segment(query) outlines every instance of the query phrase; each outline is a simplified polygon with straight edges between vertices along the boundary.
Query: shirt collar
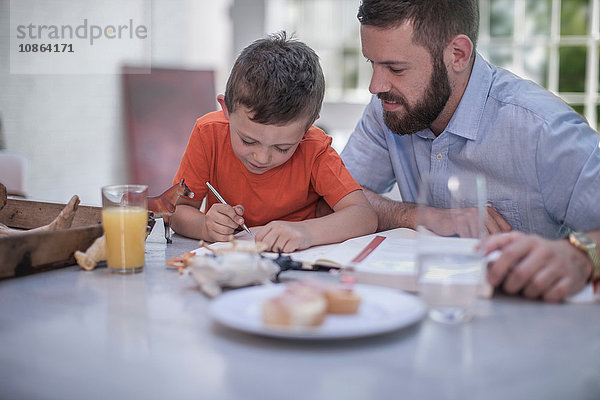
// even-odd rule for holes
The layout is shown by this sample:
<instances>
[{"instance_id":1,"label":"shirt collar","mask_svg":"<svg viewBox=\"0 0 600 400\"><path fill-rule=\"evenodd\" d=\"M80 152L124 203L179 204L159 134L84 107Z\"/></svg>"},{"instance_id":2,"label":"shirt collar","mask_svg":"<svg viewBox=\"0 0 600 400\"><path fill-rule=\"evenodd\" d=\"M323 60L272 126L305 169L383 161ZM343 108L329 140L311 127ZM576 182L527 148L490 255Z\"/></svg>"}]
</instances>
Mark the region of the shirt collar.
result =
<instances>
[{"instance_id":1,"label":"shirt collar","mask_svg":"<svg viewBox=\"0 0 600 400\"><path fill-rule=\"evenodd\" d=\"M445 131L470 140L477 139L478 129L492 82L492 70L490 65L483 59L479 53L476 53L473 68L466 89L458 106Z\"/></svg>"}]
</instances>

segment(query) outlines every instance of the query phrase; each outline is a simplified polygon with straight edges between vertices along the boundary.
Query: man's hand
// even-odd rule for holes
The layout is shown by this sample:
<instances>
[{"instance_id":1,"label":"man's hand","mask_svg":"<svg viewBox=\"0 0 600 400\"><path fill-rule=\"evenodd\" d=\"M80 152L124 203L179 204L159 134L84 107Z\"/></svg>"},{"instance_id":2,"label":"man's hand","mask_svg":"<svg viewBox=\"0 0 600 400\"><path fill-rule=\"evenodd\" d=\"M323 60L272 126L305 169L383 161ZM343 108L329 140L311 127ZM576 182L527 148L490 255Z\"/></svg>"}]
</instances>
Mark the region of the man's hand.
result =
<instances>
[{"instance_id":1,"label":"man's hand","mask_svg":"<svg viewBox=\"0 0 600 400\"><path fill-rule=\"evenodd\" d=\"M304 226L303 222L272 221L260 229L256 235L256 241L265 243L268 246L267 251L279 252L280 251L287 253L311 247L312 243L310 236L310 232Z\"/></svg>"},{"instance_id":2,"label":"man's hand","mask_svg":"<svg viewBox=\"0 0 600 400\"><path fill-rule=\"evenodd\" d=\"M477 208L452 209L446 209L429 207L425 210L420 218L425 218L421 222L436 234L443 236L478 237L477 227L478 213ZM512 228L499 213L489 206L486 206L487 214L485 224L486 229L489 234L501 233L510 231Z\"/></svg>"},{"instance_id":3,"label":"man's hand","mask_svg":"<svg viewBox=\"0 0 600 400\"><path fill-rule=\"evenodd\" d=\"M214 242L219 241L229 241L235 230L239 226L244 223L244 219L242 217L244 210L243 206L239 205L232 207L225 204L214 204L208 211L205 216L205 222L204 231L202 236L205 240Z\"/></svg>"},{"instance_id":4,"label":"man's hand","mask_svg":"<svg viewBox=\"0 0 600 400\"><path fill-rule=\"evenodd\" d=\"M532 298L541 297L544 301L556 302L576 293L585 286L587 278L591 272L591 263L587 256L563 239L555 240L548 240L536 235L530 235L519 232L512 232L492 236L482 244L487 255L494 250L501 250L501 256L493 262L488 270L488 280L492 286L501 286L508 294L515 294L521 292L525 297Z\"/></svg>"},{"instance_id":5,"label":"man's hand","mask_svg":"<svg viewBox=\"0 0 600 400\"><path fill-rule=\"evenodd\" d=\"M511 225L505 220L501 214L488 205L486 208L487 212L487 216L485 224L489 234L493 234L506 232L510 232L512 229Z\"/></svg>"}]
</instances>

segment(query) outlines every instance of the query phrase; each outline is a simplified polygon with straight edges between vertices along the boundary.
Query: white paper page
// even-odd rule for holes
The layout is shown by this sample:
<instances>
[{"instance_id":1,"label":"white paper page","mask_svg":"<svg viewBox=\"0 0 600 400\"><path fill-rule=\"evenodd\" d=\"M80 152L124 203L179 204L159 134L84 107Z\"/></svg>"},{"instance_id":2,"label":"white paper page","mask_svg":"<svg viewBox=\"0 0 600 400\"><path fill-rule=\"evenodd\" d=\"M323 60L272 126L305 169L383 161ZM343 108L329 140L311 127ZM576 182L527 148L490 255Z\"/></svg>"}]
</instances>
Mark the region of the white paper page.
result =
<instances>
[{"instance_id":1,"label":"white paper page","mask_svg":"<svg viewBox=\"0 0 600 400\"><path fill-rule=\"evenodd\" d=\"M302 261L313 263L318 260L329 260L345 266L351 264L351 261L377 236L381 236L386 237L382 244L391 239L402 238L407 239L416 237L416 231L406 228L395 229L354 238L349 239L341 243L313 247L305 250L295 252L291 254L292 258Z\"/></svg>"},{"instance_id":2,"label":"white paper page","mask_svg":"<svg viewBox=\"0 0 600 400\"><path fill-rule=\"evenodd\" d=\"M391 273L412 274L416 274L416 240L412 239L396 239L388 237L360 263L353 265L358 272L362 270L372 272Z\"/></svg>"},{"instance_id":3,"label":"white paper page","mask_svg":"<svg viewBox=\"0 0 600 400\"><path fill-rule=\"evenodd\" d=\"M417 239L417 231L407 228L396 228L393 229L377 233L368 236L384 236L388 238L397 239Z\"/></svg>"},{"instance_id":4,"label":"white paper page","mask_svg":"<svg viewBox=\"0 0 600 400\"><path fill-rule=\"evenodd\" d=\"M312 264L319 260L329 260L344 265L349 265L352 260L377 236L383 236L389 239L394 238L416 238L416 231L406 228L398 228L390 230L350 239L340 243L316 246L307 249L285 254L291 256L294 260ZM245 241L254 241L256 233L259 229L255 228L250 228L251 234L244 231L238 232L235 236L236 240ZM210 245L210 247L216 248L228 245L228 242L218 242ZM211 252L204 248L200 248L193 251L197 254L207 254ZM276 256L278 253L266 253L267 256Z\"/></svg>"},{"instance_id":5,"label":"white paper page","mask_svg":"<svg viewBox=\"0 0 600 400\"><path fill-rule=\"evenodd\" d=\"M322 259L331 259L328 255L334 251L337 247L341 245L336 243L327 245L316 246L303 250L301 250L291 253L286 254L291 256L293 260L307 263L312 264L317 260Z\"/></svg>"}]
</instances>

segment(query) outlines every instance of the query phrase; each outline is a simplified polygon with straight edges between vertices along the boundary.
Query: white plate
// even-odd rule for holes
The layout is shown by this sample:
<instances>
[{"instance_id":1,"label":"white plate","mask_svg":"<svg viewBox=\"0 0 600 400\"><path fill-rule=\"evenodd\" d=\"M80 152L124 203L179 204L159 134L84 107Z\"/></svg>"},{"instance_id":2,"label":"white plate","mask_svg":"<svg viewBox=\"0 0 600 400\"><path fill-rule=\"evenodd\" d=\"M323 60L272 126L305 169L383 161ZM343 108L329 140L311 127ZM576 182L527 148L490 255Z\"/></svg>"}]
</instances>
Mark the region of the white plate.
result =
<instances>
[{"instance_id":1,"label":"white plate","mask_svg":"<svg viewBox=\"0 0 600 400\"><path fill-rule=\"evenodd\" d=\"M396 290L383 287L364 285L355 285L355 290L361 295L362 300L358 313L350 315L327 315L323 324L319 327L298 329L288 329L265 326L262 321L261 310L261 304L266 299L280 294L284 289L283 283L278 285L257 286L229 291L221 295L211 303L211 314L214 319L224 325L242 331L267 336L300 339L322 339L353 338L380 334L396 330L410 325L420 320L425 315L426 309L423 303L418 297Z\"/></svg>"}]
</instances>

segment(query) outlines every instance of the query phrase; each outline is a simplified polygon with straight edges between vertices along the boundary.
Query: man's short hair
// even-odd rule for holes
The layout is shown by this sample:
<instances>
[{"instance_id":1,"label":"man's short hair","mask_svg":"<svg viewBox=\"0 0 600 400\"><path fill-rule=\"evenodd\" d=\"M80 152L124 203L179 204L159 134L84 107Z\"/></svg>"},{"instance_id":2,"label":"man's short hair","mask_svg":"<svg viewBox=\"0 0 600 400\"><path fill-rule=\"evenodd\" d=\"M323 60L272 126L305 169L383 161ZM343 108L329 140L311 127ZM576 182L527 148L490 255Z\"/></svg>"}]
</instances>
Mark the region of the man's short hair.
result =
<instances>
[{"instance_id":1,"label":"man's short hair","mask_svg":"<svg viewBox=\"0 0 600 400\"><path fill-rule=\"evenodd\" d=\"M459 34L464 34L468 36L475 46L477 41L479 26L479 13L477 0L412 0L408 1L398 0L362 0L359 8L357 17L361 24L385 29L397 27L408 21L413 22L413 42L427 48L432 55L439 56L452 38Z\"/></svg>"},{"instance_id":2,"label":"man's short hair","mask_svg":"<svg viewBox=\"0 0 600 400\"><path fill-rule=\"evenodd\" d=\"M325 81L318 57L310 47L299 41L287 37L284 31L257 40L242 50L234 64L226 86L225 101L228 111L232 114L240 105L245 107L250 111L252 121L263 124L274 125L286 124L303 118L307 119L307 129L318 118L324 97Z\"/></svg>"}]
</instances>

